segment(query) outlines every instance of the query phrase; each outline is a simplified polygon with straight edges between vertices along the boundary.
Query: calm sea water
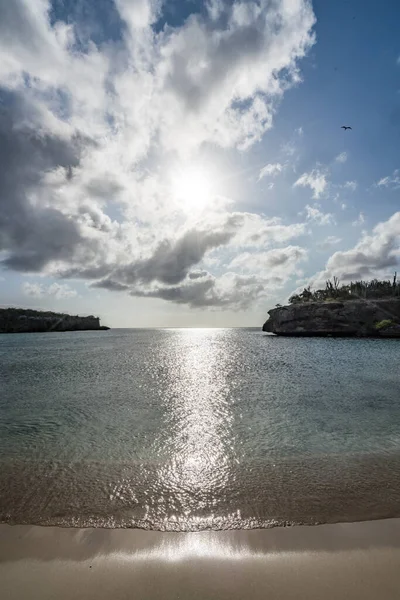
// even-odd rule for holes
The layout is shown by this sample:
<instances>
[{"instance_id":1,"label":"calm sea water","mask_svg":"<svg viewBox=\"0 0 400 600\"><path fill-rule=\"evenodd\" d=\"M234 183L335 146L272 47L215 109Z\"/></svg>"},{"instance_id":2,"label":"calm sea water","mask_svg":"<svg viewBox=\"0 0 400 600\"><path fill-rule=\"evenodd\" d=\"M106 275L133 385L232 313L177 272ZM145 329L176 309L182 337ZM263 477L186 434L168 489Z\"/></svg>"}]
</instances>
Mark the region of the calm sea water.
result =
<instances>
[{"instance_id":1,"label":"calm sea water","mask_svg":"<svg viewBox=\"0 0 400 600\"><path fill-rule=\"evenodd\" d=\"M400 343L395 340L374 340L273 337L254 329L164 329L8 335L0 335L0 520L4 522L183 530L265 527L284 524L330 522L400 515Z\"/></svg>"}]
</instances>

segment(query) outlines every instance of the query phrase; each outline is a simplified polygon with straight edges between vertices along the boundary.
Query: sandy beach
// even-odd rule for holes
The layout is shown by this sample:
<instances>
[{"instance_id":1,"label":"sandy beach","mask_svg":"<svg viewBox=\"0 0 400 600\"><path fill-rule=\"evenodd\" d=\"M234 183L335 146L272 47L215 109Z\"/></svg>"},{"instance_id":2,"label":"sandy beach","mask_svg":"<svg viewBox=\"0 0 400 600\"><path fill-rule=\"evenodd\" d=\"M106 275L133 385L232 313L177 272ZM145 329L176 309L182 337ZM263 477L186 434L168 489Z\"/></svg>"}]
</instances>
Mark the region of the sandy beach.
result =
<instances>
[{"instance_id":1,"label":"sandy beach","mask_svg":"<svg viewBox=\"0 0 400 600\"><path fill-rule=\"evenodd\" d=\"M255 598L292 599L305 598L318 600L322 598L394 599L399 597L400 581L400 518L387 520L306 527L278 528L267 530L185 533L165 533L130 530L50 528L30 526L0 526L0 574L1 596L3 600L42 599L58 598L62 600L84 598L100 600L108 598L165 599L191 598L196 599L230 599Z\"/></svg>"}]
</instances>

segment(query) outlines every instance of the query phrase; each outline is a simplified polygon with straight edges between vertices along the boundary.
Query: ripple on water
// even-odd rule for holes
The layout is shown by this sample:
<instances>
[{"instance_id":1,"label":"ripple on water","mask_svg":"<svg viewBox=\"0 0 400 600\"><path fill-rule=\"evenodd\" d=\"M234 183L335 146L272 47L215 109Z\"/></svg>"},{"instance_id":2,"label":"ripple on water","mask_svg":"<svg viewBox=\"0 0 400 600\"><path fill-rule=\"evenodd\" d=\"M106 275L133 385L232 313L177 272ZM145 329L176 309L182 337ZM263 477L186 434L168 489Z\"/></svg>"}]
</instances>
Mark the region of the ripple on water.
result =
<instances>
[{"instance_id":1,"label":"ripple on water","mask_svg":"<svg viewBox=\"0 0 400 600\"><path fill-rule=\"evenodd\" d=\"M257 330L116 330L100 336L98 332L0 337L0 389L0 518L3 522L34 523L79 526L140 527L148 529L187 530L269 527L283 524L329 522L398 515L400 424L398 367L400 346L391 340L295 339L269 337Z\"/></svg>"}]
</instances>

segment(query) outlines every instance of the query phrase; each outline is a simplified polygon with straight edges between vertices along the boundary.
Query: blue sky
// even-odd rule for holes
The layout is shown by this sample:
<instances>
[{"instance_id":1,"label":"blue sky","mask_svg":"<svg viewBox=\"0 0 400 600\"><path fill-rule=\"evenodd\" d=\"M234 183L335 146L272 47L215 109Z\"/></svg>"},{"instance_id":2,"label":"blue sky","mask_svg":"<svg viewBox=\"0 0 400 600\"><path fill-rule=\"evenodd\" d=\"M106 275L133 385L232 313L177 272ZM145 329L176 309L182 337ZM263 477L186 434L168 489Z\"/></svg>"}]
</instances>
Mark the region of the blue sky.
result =
<instances>
[{"instance_id":1,"label":"blue sky","mask_svg":"<svg viewBox=\"0 0 400 600\"><path fill-rule=\"evenodd\" d=\"M260 326L270 308L304 285L318 286L334 274L343 281L392 276L400 259L400 169L398 148L400 140L400 46L397 28L400 6L397 2L354 1L260 0L254 2L115 0L16 0L12 3L0 2L0 155L4 169L0 181L0 304L97 314L110 326Z\"/></svg>"}]
</instances>

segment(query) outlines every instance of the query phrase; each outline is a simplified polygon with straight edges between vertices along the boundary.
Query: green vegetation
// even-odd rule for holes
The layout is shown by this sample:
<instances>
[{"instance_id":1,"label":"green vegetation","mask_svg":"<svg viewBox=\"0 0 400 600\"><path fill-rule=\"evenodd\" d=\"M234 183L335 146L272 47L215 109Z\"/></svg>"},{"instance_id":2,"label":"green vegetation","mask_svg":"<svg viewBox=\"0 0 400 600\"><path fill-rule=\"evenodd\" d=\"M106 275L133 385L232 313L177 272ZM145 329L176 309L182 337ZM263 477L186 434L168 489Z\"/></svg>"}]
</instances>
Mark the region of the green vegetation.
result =
<instances>
[{"instance_id":1,"label":"green vegetation","mask_svg":"<svg viewBox=\"0 0 400 600\"><path fill-rule=\"evenodd\" d=\"M385 329L393 325L397 325L396 324L393 320L387 319L385 319L375 324L375 328L378 330Z\"/></svg>"},{"instance_id":2,"label":"green vegetation","mask_svg":"<svg viewBox=\"0 0 400 600\"><path fill-rule=\"evenodd\" d=\"M333 281L327 280L325 289L311 290L310 286L306 288L299 294L292 295L289 299L290 304L313 302L322 302L345 301L359 299L382 299L387 298L400 297L400 285L397 281L397 273L395 273L392 281L387 280L381 281L375 279L369 282L363 281L358 281L345 285L339 285L339 281L337 277L333 277Z\"/></svg>"}]
</instances>

